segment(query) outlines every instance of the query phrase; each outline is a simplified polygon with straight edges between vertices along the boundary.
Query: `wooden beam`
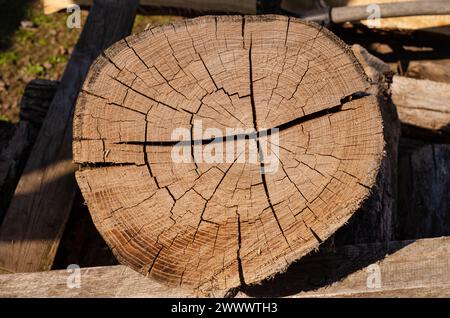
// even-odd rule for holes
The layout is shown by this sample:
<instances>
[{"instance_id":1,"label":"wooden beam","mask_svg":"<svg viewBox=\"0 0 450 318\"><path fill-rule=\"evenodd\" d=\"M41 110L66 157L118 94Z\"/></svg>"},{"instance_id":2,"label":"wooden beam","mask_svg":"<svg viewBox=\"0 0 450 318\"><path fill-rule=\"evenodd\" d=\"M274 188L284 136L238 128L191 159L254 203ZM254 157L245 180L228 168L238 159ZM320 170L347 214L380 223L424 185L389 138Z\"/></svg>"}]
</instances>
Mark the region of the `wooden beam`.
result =
<instances>
[{"instance_id":1,"label":"wooden beam","mask_svg":"<svg viewBox=\"0 0 450 318\"><path fill-rule=\"evenodd\" d=\"M416 149L416 147L403 150L399 159L399 164L398 168L399 176L398 210L396 224L395 239L408 239L420 237L425 237L445 235L450 235L450 190L450 164L450 145L446 144L418 144ZM416 146L407 139L403 143L407 142L412 146Z\"/></svg>"},{"instance_id":2,"label":"wooden beam","mask_svg":"<svg viewBox=\"0 0 450 318\"><path fill-rule=\"evenodd\" d=\"M256 0L224 0L220 1L214 0L140 0L140 5L145 6L163 8L169 8L184 9L202 12L226 12L244 14L256 14ZM91 6L93 2L92 0L43 0L44 12L46 14L50 14L66 8L74 4L77 4L81 6Z\"/></svg>"},{"instance_id":3,"label":"wooden beam","mask_svg":"<svg viewBox=\"0 0 450 318\"><path fill-rule=\"evenodd\" d=\"M429 29L433 32L439 32L438 27L444 27L450 24L450 15L422 16L383 18L382 13L381 14L381 18L376 26L377 28L386 29L401 29L406 30ZM300 1L296 0L281 0L281 8L291 12L295 12L297 13L315 9L316 1L314 0L304 0ZM410 1L412 0L326 0L325 3L331 7L352 6L367 5L379 3L390 3ZM366 20L361 23L371 26L373 25L373 21L371 22ZM370 7L367 7L369 11L374 10Z\"/></svg>"},{"instance_id":4,"label":"wooden beam","mask_svg":"<svg viewBox=\"0 0 450 318\"><path fill-rule=\"evenodd\" d=\"M402 241L394 241L387 244L381 243L376 243L364 245L347 246L337 249L334 253L324 252L309 260L309 264L301 268L288 278L292 281L307 281L304 285L304 290L290 296L295 297L450 297L450 237ZM349 268L359 268L353 272L344 276ZM318 289L313 286L322 280L322 283Z\"/></svg>"},{"instance_id":5,"label":"wooden beam","mask_svg":"<svg viewBox=\"0 0 450 318\"><path fill-rule=\"evenodd\" d=\"M402 125L402 135L409 135L414 128L419 133L431 135L444 135L444 138L450 136L450 83L446 83L422 79L417 79L396 75L392 76L392 73L388 65L378 58L368 53L366 49L357 44L352 46L353 51L360 62L363 66L366 73L373 83L379 83L386 77L392 77L392 84L390 85L391 97Z\"/></svg>"},{"instance_id":6,"label":"wooden beam","mask_svg":"<svg viewBox=\"0 0 450 318\"><path fill-rule=\"evenodd\" d=\"M286 273L276 276L271 280L238 293L237 297L260 296L322 297L430 297L435 296L450 297L450 237L443 237L413 241L402 241L361 245L345 246L335 250L328 249L306 257L290 267ZM216 291L208 294L199 294L194 291L166 287L137 273L126 267L121 266L81 268L80 288L68 288L67 281L72 282L73 272L64 270L36 273L6 274L0 276L0 297L169 297L220 296L225 293ZM347 271L351 272L344 276Z\"/></svg>"},{"instance_id":7,"label":"wooden beam","mask_svg":"<svg viewBox=\"0 0 450 318\"><path fill-rule=\"evenodd\" d=\"M0 225L2 222L14 193L18 181L43 122L46 114L55 94L58 83L57 81L43 80L37 80L33 80L26 85L21 101L20 110L20 121L17 125L13 135L7 139L7 145L0 153L0 191L1 195L0 206Z\"/></svg>"},{"instance_id":8,"label":"wooden beam","mask_svg":"<svg viewBox=\"0 0 450 318\"><path fill-rule=\"evenodd\" d=\"M92 62L104 49L130 33L139 1L98 0L93 6L82 33L66 68L57 91L36 141L0 230L0 268L5 272L39 271L50 269L67 219L70 211L76 188L74 173L77 167L72 162L72 118L74 106L80 89Z\"/></svg>"},{"instance_id":9,"label":"wooden beam","mask_svg":"<svg viewBox=\"0 0 450 318\"><path fill-rule=\"evenodd\" d=\"M429 80L415 79L399 76L394 76L392 86L392 99L397 108L398 115L402 123L435 131L440 131L446 134L450 135L450 84L431 81Z\"/></svg>"}]
</instances>

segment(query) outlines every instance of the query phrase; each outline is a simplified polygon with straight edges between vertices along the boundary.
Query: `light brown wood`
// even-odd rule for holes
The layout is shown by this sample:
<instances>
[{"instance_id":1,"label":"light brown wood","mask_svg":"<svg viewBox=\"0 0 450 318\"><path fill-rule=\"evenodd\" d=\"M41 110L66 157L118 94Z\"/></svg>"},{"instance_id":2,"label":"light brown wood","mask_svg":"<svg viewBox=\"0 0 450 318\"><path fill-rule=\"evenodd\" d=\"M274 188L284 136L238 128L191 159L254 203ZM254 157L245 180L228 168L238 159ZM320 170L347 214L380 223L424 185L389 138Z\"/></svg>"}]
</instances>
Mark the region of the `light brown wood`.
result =
<instances>
[{"instance_id":1,"label":"light brown wood","mask_svg":"<svg viewBox=\"0 0 450 318\"><path fill-rule=\"evenodd\" d=\"M437 131L450 135L450 84L436 82L428 80L415 79L399 76L394 76L392 86L392 99L396 106L399 117L402 122L417 127Z\"/></svg>"},{"instance_id":2,"label":"light brown wood","mask_svg":"<svg viewBox=\"0 0 450 318\"><path fill-rule=\"evenodd\" d=\"M381 11L381 18L376 26L376 27L384 29L399 29L406 30L429 29L435 32L439 32L438 27L446 26L450 25L450 15L426 16L403 17L387 18L383 18ZM367 5L379 3L390 3L410 1L412 0L325 0L326 4L332 7L351 6ZM305 0L301 1L293 0L281 0L281 8L289 11L298 13L300 12L314 9L316 5L316 1L312 0ZM363 21L361 22L369 26L373 26L373 22Z\"/></svg>"},{"instance_id":3,"label":"light brown wood","mask_svg":"<svg viewBox=\"0 0 450 318\"><path fill-rule=\"evenodd\" d=\"M394 232L393 223L396 216L397 172L397 158L398 144L400 132L400 123L397 116L395 107L389 97L388 90L391 74L389 67L382 61L368 53L364 48L359 45L353 45L352 50L356 57L363 67L369 79L371 85L368 92L377 98L383 121L384 155L380 167L376 182L369 197L358 210L344 227L340 228L327 243L337 246L352 244L380 242L387 242L392 240Z\"/></svg>"},{"instance_id":4,"label":"light brown wood","mask_svg":"<svg viewBox=\"0 0 450 318\"><path fill-rule=\"evenodd\" d=\"M406 72L406 76L419 79L423 79L450 84L450 73L447 71L450 67L450 59L446 58L441 59L425 60L414 60L410 61Z\"/></svg>"},{"instance_id":5,"label":"light brown wood","mask_svg":"<svg viewBox=\"0 0 450 318\"><path fill-rule=\"evenodd\" d=\"M366 266L344 278L343 280L311 292L301 293L294 296L299 297L305 296L310 297L450 297L450 278L449 245L450 241L448 237L429 239L391 242L387 245L379 244L374 244L358 247L347 246L339 252L355 263L359 261L364 262L364 254L375 256L383 253L390 254L380 261ZM380 275L379 287L374 276L378 271ZM336 264L337 268L339 260Z\"/></svg>"},{"instance_id":6,"label":"light brown wood","mask_svg":"<svg viewBox=\"0 0 450 318\"><path fill-rule=\"evenodd\" d=\"M129 37L110 48L93 65L78 100L74 125L74 160L84 167L77 174L77 179L97 227L121 263L167 284L202 289L225 289L256 282L282 271L291 263L315 248L348 220L368 195L377 175L383 151L383 129L377 98L371 94L365 73L350 49L326 29L294 19L278 16L219 16L199 18L157 28ZM218 136L229 136L225 128L244 129L254 133L245 142L245 151L232 149L233 161L207 163L196 158L186 163L176 163L171 155L173 148L172 132L177 128L195 129L195 121L201 121L203 129L216 128ZM278 137L279 153L272 156L276 164L273 172L260 173L270 165L263 162L271 154L262 147ZM227 151L228 142L196 144L190 138L186 147L207 154L207 147L215 145L219 154ZM264 137L260 132L278 127L280 131ZM251 154L256 156L255 163L250 160Z\"/></svg>"},{"instance_id":7,"label":"light brown wood","mask_svg":"<svg viewBox=\"0 0 450 318\"><path fill-rule=\"evenodd\" d=\"M449 257L450 237L427 239L366 244L352 245L322 250L291 266L286 273L275 277L273 281L269 281L246 292L247 296L268 297L280 296L297 297L450 297L450 264ZM237 296L245 296L242 292Z\"/></svg>"},{"instance_id":8,"label":"light brown wood","mask_svg":"<svg viewBox=\"0 0 450 318\"><path fill-rule=\"evenodd\" d=\"M79 90L93 60L105 48L130 33L137 7L137 1L98 1L92 9L79 40L69 61L56 93L30 155L0 230L0 271L12 272L50 270L71 207L76 188L74 173L77 167L72 161L71 151L72 137L72 120L75 103Z\"/></svg>"},{"instance_id":9,"label":"light brown wood","mask_svg":"<svg viewBox=\"0 0 450 318\"><path fill-rule=\"evenodd\" d=\"M444 237L411 241L403 241L342 247L335 251L329 249L307 257L305 262L291 266L287 273L280 276L276 276L273 281L266 282L245 294L241 291L236 297L263 296L312 297L450 297L450 270L449 265L450 238ZM213 297L221 297L224 293L199 293L194 291L169 288L142 276L127 267L119 265L106 267L80 268L80 288L68 288L67 281L73 282L73 271L62 270L45 272L0 275L0 297ZM380 281L373 281L372 277L377 270L380 274ZM351 269L350 273L342 277L341 273ZM321 280L324 287L318 287Z\"/></svg>"}]
</instances>

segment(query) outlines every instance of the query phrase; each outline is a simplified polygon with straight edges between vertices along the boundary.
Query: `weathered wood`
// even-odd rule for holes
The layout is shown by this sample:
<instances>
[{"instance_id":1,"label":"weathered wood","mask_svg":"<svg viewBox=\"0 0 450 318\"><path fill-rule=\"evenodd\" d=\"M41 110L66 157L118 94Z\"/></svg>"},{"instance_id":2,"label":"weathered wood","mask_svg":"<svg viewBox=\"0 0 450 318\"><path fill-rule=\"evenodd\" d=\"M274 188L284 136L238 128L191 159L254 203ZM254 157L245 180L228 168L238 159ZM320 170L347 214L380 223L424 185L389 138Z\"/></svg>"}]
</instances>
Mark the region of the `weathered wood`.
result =
<instances>
[{"instance_id":1,"label":"weathered wood","mask_svg":"<svg viewBox=\"0 0 450 318\"><path fill-rule=\"evenodd\" d=\"M26 87L21 102L20 121L14 131L13 135L6 139L8 144L0 152L0 191L1 195L0 206L0 225L13 196L16 186L37 136L50 104L54 97L58 82L46 80L32 80Z\"/></svg>"},{"instance_id":2,"label":"weathered wood","mask_svg":"<svg viewBox=\"0 0 450 318\"><path fill-rule=\"evenodd\" d=\"M31 273L5 274L0 276L0 297L195 297L198 295L191 290L180 290L161 285L156 282L137 273L133 270L125 266L114 266L83 268L81 270L81 288L68 288L67 282L76 283L75 277L69 277L75 271L60 270L43 272Z\"/></svg>"},{"instance_id":3,"label":"weathered wood","mask_svg":"<svg viewBox=\"0 0 450 318\"><path fill-rule=\"evenodd\" d=\"M8 146L10 140L13 136L16 129L16 125L8 121L4 121L0 120L0 154L2 154Z\"/></svg>"},{"instance_id":4,"label":"weathered wood","mask_svg":"<svg viewBox=\"0 0 450 318\"><path fill-rule=\"evenodd\" d=\"M261 286L256 286L244 292L249 296L266 297L288 296L293 297L437 297L448 297L450 293L450 237L402 241L344 246L334 249L325 249L305 258L294 264L284 273L277 276L271 281L264 282Z\"/></svg>"},{"instance_id":5,"label":"weathered wood","mask_svg":"<svg viewBox=\"0 0 450 318\"><path fill-rule=\"evenodd\" d=\"M68 220L63 234L52 266L52 270L59 269L64 269L70 264L77 264L82 267L108 266L115 265L119 265L107 244L101 236L93 223L91 216L79 190L78 190L74 200L73 207Z\"/></svg>"},{"instance_id":6,"label":"weathered wood","mask_svg":"<svg viewBox=\"0 0 450 318\"><path fill-rule=\"evenodd\" d=\"M257 282L284 269L292 262L315 248L347 221L368 195L375 182L383 151L383 131L377 97L369 89L369 84L362 68L349 48L326 29L294 19L278 16L219 16L197 18L158 28L127 38L110 48L93 65L79 98L74 123L74 159L84 167L77 174L77 179L97 227L121 263L169 284L205 289L224 289ZM249 138L242 140L244 146L239 150L229 141L206 142L213 136L196 136L196 130L214 129L214 138L247 134ZM186 129L189 135L180 147L172 135L180 129ZM173 153L181 149L189 153L184 163L175 160ZM206 158L212 145L219 156L226 153L228 157ZM273 128L280 129L265 137L262 132Z\"/></svg>"},{"instance_id":7,"label":"weathered wood","mask_svg":"<svg viewBox=\"0 0 450 318\"><path fill-rule=\"evenodd\" d=\"M396 239L411 239L446 235L450 235L450 145L439 144L425 145L409 152L404 152L400 158L399 167L399 181L400 189L398 201L399 201L399 208L398 219L396 223Z\"/></svg>"},{"instance_id":8,"label":"weathered wood","mask_svg":"<svg viewBox=\"0 0 450 318\"><path fill-rule=\"evenodd\" d=\"M396 106L399 117L402 123L416 127L430 130L450 136L450 84L437 82L426 80L415 79L399 76L394 76L392 86L392 99Z\"/></svg>"},{"instance_id":9,"label":"weathered wood","mask_svg":"<svg viewBox=\"0 0 450 318\"><path fill-rule=\"evenodd\" d=\"M272 280L239 293L237 297L261 296L316 297L450 297L450 237L410 241L403 241L341 247L334 251L330 249L307 257L291 266L286 273L276 276ZM80 272L80 288L68 288L67 284L76 282L73 271L62 270L36 273L4 274L0 276L0 297L198 297L222 296L222 294L192 292L192 290L181 290L167 287L145 277L124 266L110 266L106 267L82 268Z\"/></svg>"},{"instance_id":10,"label":"weathered wood","mask_svg":"<svg viewBox=\"0 0 450 318\"><path fill-rule=\"evenodd\" d=\"M140 0L139 2L141 6L184 9L201 12L223 12L245 14L256 14L256 0L223 0L219 1L213 0ZM43 0L44 11L46 14L50 14L66 8L74 4L77 4L83 6L91 6L94 0Z\"/></svg>"},{"instance_id":11,"label":"weathered wood","mask_svg":"<svg viewBox=\"0 0 450 318\"><path fill-rule=\"evenodd\" d=\"M137 7L137 1L127 1L99 0L94 4L81 35L67 66L55 96L33 148L0 230L0 269L7 272L33 271L46 270L50 268L71 207L76 188L74 173L77 167L72 161L71 151L72 137L72 116L75 103L79 90L93 60L100 54L103 49L130 33Z\"/></svg>"},{"instance_id":12,"label":"weathered wood","mask_svg":"<svg viewBox=\"0 0 450 318\"><path fill-rule=\"evenodd\" d=\"M439 31L437 27L444 26L448 26L450 23L450 15L424 16L405 17L383 18L383 14L381 11L381 19L375 22L378 23L374 25L374 21L361 21L366 25L384 29L392 29L413 30L429 28L435 32ZM296 0L281 0L281 8L294 13L305 12L305 11L315 9L317 5L317 1L313 0L304 0L300 1ZM325 0L326 4L332 7L351 6L367 5L379 3L391 3L409 1L411 0ZM374 8L368 7L369 13L375 13ZM436 30L431 29L436 27Z\"/></svg>"},{"instance_id":13,"label":"weathered wood","mask_svg":"<svg viewBox=\"0 0 450 318\"><path fill-rule=\"evenodd\" d=\"M406 76L415 78L420 79L426 79L438 82L441 82L450 84L450 72L447 71L450 69L450 58L442 58L440 59L430 60L426 60L410 61L407 69Z\"/></svg>"}]
</instances>

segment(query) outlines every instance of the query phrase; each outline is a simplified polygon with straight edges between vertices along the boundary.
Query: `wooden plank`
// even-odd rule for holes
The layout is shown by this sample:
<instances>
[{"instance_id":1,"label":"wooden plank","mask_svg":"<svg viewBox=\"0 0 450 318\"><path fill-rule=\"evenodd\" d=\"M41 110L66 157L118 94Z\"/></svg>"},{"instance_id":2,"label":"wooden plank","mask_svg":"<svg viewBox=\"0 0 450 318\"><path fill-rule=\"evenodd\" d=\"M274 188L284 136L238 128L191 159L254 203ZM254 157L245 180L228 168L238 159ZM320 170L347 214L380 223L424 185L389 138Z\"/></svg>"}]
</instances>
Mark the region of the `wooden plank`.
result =
<instances>
[{"instance_id":1,"label":"wooden plank","mask_svg":"<svg viewBox=\"0 0 450 318\"><path fill-rule=\"evenodd\" d=\"M437 82L426 80L415 79L399 76L394 76L392 86L392 99L397 108L398 115L402 123L436 131L441 131L450 135L450 84Z\"/></svg>"},{"instance_id":2,"label":"wooden plank","mask_svg":"<svg viewBox=\"0 0 450 318\"><path fill-rule=\"evenodd\" d=\"M17 125L13 135L9 138L5 138L7 145L3 150L0 149L0 191L1 195L0 206L0 224L1 224L10 202L14 194L16 186L34 143L36 139L48 109L54 97L58 82L46 80L32 80L26 87L21 102L20 121Z\"/></svg>"},{"instance_id":3,"label":"wooden plank","mask_svg":"<svg viewBox=\"0 0 450 318\"><path fill-rule=\"evenodd\" d=\"M450 70L450 58L441 58L443 59L414 60L410 61L406 72L406 76L414 78L422 79L426 79L438 82L441 82L450 84L450 72L447 70Z\"/></svg>"},{"instance_id":4,"label":"wooden plank","mask_svg":"<svg viewBox=\"0 0 450 318\"><path fill-rule=\"evenodd\" d=\"M413 30L429 28L435 28L450 25L450 15L422 16L387 18L382 18L382 12L378 27L384 29L394 29ZM367 5L379 3L386 3L412 1L410 0L326 0L325 3L332 7L351 6ZM314 9L316 5L316 1L312 0L305 0L301 1L295 0L281 0L281 8L293 12L300 12ZM362 22L369 26L373 26L367 20ZM433 32L439 32L439 30L432 29Z\"/></svg>"},{"instance_id":5,"label":"wooden plank","mask_svg":"<svg viewBox=\"0 0 450 318\"><path fill-rule=\"evenodd\" d=\"M286 273L276 276L272 279L254 287L246 289L246 293L239 292L238 297L259 296L323 297L401 297L450 296L450 237L395 242L349 246L345 246L334 251L330 249L305 257L288 269ZM0 275L0 297L170 297L221 296L223 292L211 292L207 294L200 294L192 291L166 287L137 273L126 267L120 266L85 268L81 269L80 288L67 288L67 281L72 282L73 273L64 270L36 273L25 273ZM377 270L380 274L381 280L372 280Z\"/></svg>"},{"instance_id":6,"label":"wooden plank","mask_svg":"<svg viewBox=\"0 0 450 318\"><path fill-rule=\"evenodd\" d=\"M399 159L399 185L398 208L396 227L395 234L397 239L412 239L422 237L426 237L446 235L450 235L450 150L450 145L446 144L425 144L412 151L403 151Z\"/></svg>"},{"instance_id":7,"label":"wooden plank","mask_svg":"<svg viewBox=\"0 0 450 318\"><path fill-rule=\"evenodd\" d=\"M386 78L392 78L392 83L390 86L392 101L395 105L396 112L401 122L402 136L406 136L431 141L448 142L450 134L450 83L441 82L425 79L417 79L396 75L392 76L392 73L388 65L378 58L372 55L359 45L357 44L352 46L353 51L364 68L366 73L373 83L380 83ZM386 130L390 131L393 129L389 128ZM440 69L436 67L433 69Z\"/></svg>"},{"instance_id":8,"label":"wooden plank","mask_svg":"<svg viewBox=\"0 0 450 318\"><path fill-rule=\"evenodd\" d=\"M67 283L71 278L73 271L61 270L45 272L31 273L10 274L0 275L0 297L147 297L153 296L156 297L193 297L197 295L190 291L180 291L175 288L170 289L153 281L130 269L121 265L116 266L82 268L81 273L80 288L69 288Z\"/></svg>"},{"instance_id":9,"label":"wooden plank","mask_svg":"<svg viewBox=\"0 0 450 318\"><path fill-rule=\"evenodd\" d=\"M95 2L79 40L69 61L58 89L36 141L0 230L0 268L7 272L37 271L50 269L62 233L71 208L76 188L74 173L77 167L72 162L72 115L78 93L93 60L107 47L130 33L137 7L138 1L124 1L103 0Z\"/></svg>"},{"instance_id":10,"label":"wooden plank","mask_svg":"<svg viewBox=\"0 0 450 318\"><path fill-rule=\"evenodd\" d=\"M141 6L161 7L170 8L185 9L202 12L226 12L244 14L256 14L256 0L224 0L220 1L214 0L139 0ZM83 6L91 6L93 2L92 0L43 0L44 12L46 14L50 14L69 7L74 4L77 4Z\"/></svg>"},{"instance_id":11,"label":"wooden plank","mask_svg":"<svg viewBox=\"0 0 450 318\"><path fill-rule=\"evenodd\" d=\"M364 245L356 245L340 247L333 251L331 248L302 259L283 274L247 292L250 296L265 297L269 296L310 297L412 297L438 296L445 297L450 296L450 237L402 241L394 241L387 243L375 243ZM239 296L243 296L242 292Z\"/></svg>"}]
</instances>

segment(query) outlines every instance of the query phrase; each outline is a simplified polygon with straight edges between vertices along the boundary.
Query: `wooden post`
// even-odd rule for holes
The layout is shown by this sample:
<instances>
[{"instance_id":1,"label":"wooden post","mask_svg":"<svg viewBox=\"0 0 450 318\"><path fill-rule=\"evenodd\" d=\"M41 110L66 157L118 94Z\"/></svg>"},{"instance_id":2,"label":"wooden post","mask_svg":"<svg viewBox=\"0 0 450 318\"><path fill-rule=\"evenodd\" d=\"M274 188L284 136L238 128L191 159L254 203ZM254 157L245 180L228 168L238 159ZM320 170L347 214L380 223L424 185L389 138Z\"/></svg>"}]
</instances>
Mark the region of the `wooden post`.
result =
<instances>
[{"instance_id":1,"label":"wooden post","mask_svg":"<svg viewBox=\"0 0 450 318\"><path fill-rule=\"evenodd\" d=\"M291 18L275 16L220 16L199 18L157 28L125 39L107 50L93 65L78 100L74 126L74 159L84 167L77 174L77 179L97 227L121 263L167 284L190 288L221 290L258 282L285 269L289 264L314 249L343 225L358 208L374 186L383 155L382 114L363 69L350 49L326 29ZM179 145L174 133L187 133L187 138ZM241 141L242 148L233 145L238 136ZM212 137L231 137L227 140L211 140Z\"/></svg>"},{"instance_id":2,"label":"wooden post","mask_svg":"<svg viewBox=\"0 0 450 318\"><path fill-rule=\"evenodd\" d=\"M13 196L17 183L19 180L33 145L35 141L50 104L54 97L58 82L46 80L32 80L26 87L21 102L20 121L11 137L6 148L1 152L0 159L0 191L2 198L0 202L0 225L1 223Z\"/></svg>"},{"instance_id":3,"label":"wooden post","mask_svg":"<svg viewBox=\"0 0 450 318\"><path fill-rule=\"evenodd\" d=\"M82 33L67 66L57 91L31 153L0 230L0 269L7 272L37 271L50 269L67 219L71 208L76 189L74 175L77 165L73 164L71 155L73 110L78 93L93 60L107 47L130 33L138 3L138 1L128 1L100 0L95 2Z\"/></svg>"}]
</instances>

